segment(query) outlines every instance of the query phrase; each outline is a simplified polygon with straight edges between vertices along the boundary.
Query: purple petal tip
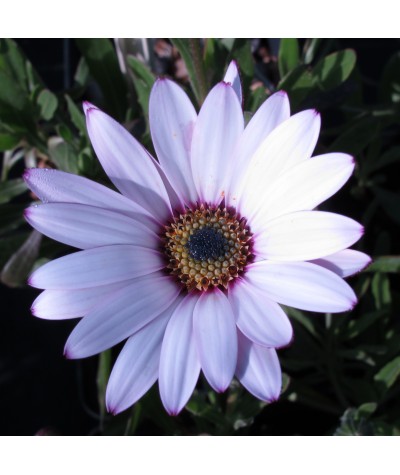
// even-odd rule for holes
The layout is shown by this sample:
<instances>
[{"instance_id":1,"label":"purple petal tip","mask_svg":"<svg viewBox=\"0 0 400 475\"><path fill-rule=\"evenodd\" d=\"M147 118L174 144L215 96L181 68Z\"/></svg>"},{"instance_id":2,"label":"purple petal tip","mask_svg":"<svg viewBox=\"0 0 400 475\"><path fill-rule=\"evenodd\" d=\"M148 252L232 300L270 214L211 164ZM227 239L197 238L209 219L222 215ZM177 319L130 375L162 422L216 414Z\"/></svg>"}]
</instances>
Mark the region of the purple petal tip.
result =
<instances>
[{"instance_id":1,"label":"purple petal tip","mask_svg":"<svg viewBox=\"0 0 400 475\"><path fill-rule=\"evenodd\" d=\"M89 102L87 101L83 101L82 105L85 115L87 116L89 112L93 110L97 110L98 108Z\"/></svg>"}]
</instances>

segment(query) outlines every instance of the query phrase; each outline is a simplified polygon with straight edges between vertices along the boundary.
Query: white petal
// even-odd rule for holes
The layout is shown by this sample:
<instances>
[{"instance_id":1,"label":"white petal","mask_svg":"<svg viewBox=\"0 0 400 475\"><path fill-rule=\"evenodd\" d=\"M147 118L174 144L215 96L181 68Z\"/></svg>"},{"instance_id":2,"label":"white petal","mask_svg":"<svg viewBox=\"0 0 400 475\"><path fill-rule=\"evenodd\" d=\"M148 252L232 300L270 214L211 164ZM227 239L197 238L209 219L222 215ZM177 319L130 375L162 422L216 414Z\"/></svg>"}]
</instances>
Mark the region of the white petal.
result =
<instances>
[{"instance_id":1,"label":"white petal","mask_svg":"<svg viewBox=\"0 0 400 475\"><path fill-rule=\"evenodd\" d=\"M307 262L281 263L266 261L260 261L247 266L245 277L251 284L262 289L269 298L279 303L303 310L334 313L342 312L352 309L357 302L357 298L349 285L334 273L320 266Z\"/></svg>"},{"instance_id":2,"label":"white petal","mask_svg":"<svg viewBox=\"0 0 400 475\"><path fill-rule=\"evenodd\" d=\"M313 110L307 110L294 115L282 123L271 132L258 148L253 156L243 181L241 189L238 195L238 202L240 206L240 213L250 220L262 205L274 181L283 173L302 161L307 159L311 156L317 141L320 129L320 115Z\"/></svg>"},{"instance_id":3,"label":"white petal","mask_svg":"<svg viewBox=\"0 0 400 475\"><path fill-rule=\"evenodd\" d=\"M277 126L290 117L290 107L288 98L285 92L279 91L268 98L260 107L248 123L236 147L232 162L232 176L228 191L229 199L229 203L234 206L237 204L237 195L242 185L243 178L254 154L261 144L266 138Z\"/></svg>"},{"instance_id":4,"label":"white petal","mask_svg":"<svg viewBox=\"0 0 400 475\"><path fill-rule=\"evenodd\" d=\"M107 387L106 396L106 403L108 411L114 414L121 412L132 405L145 394L157 379L158 373L162 340L167 323L179 299L176 302L156 318L142 328L128 339L116 361L110 376Z\"/></svg>"},{"instance_id":5,"label":"white petal","mask_svg":"<svg viewBox=\"0 0 400 475\"><path fill-rule=\"evenodd\" d=\"M225 197L227 177L230 169L234 148L243 130L243 114L237 97L231 86L224 83L218 83L211 91L206 98L201 109L194 129L192 142L191 155L193 176L196 187L201 200L216 205Z\"/></svg>"},{"instance_id":6,"label":"white petal","mask_svg":"<svg viewBox=\"0 0 400 475\"><path fill-rule=\"evenodd\" d=\"M155 248L159 241L157 235L146 226L135 219L116 212L91 206L71 203L48 203L50 204L35 205L25 209L25 217L31 226L47 236L68 245L82 249L115 244L134 244L139 246Z\"/></svg>"},{"instance_id":7,"label":"white petal","mask_svg":"<svg viewBox=\"0 0 400 475\"><path fill-rule=\"evenodd\" d=\"M239 100L240 104L243 104L242 89L239 71L237 64L235 60L230 62L223 81L230 84L235 92Z\"/></svg>"},{"instance_id":8,"label":"white petal","mask_svg":"<svg viewBox=\"0 0 400 475\"><path fill-rule=\"evenodd\" d=\"M269 299L264 292L250 284L246 279L243 279L229 288L229 300L233 308L237 326L247 337L255 343L267 347L272 347L277 348L287 346L291 341L293 337L293 331L288 318L284 312L277 303Z\"/></svg>"},{"instance_id":9,"label":"white petal","mask_svg":"<svg viewBox=\"0 0 400 475\"><path fill-rule=\"evenodd\" d=\"M336 253L317 260L310 261L321 266L331 271L344 278L352 275L361 271L371 263L372 259L367 255L359 251L347 249Z\"/></svg>"},{"instance_id":10,"label":"white petal","mask_svg":"<svg viewBox=\"0 0 400 475\"><path fill-rule=\"evenodd\" d=\"M88 288L111 284L124 281L151 273L163 268L165 264L160 254L154 250L127 245L108 246L77 252L54 260L43 265L30 276L28 283L33 287L60 290Z\"/></svg>"},{"instance_id":11,"label":"white petal","mask_svg":"<svg viewBox=\"0 0 400 475\"><path fill-rule=\"evenodd\" d=\"M272 402L278 399L281 391L282 381L281 371L278 358L275 350L259 346L253 343L239 332L238 335L238 362L236 370L236 376L244 387L252 394L263 401Z\"/></svg>"},{"instance_id":12,"label":"white petal","mask_svg":"<svg viewBox=\"0 0 400 475\"><path fill-rule=\"evenodd\" d=\"M61 171L53 169L29 169L25 171L24 178L28 186L39 198L44 203L58 202L69 203L78 203L102 208L118 212L133 217L142 223L154 230L158 229L159 225L145 209L126 197L106 187L86 178Z\"/></svg>"},{"instance_id":13,"label":"white petal","mask_svg":"<svg viewBox=\"0 0 400 475\"><path fill-rule=\"evenodd\" d=\"M193 129L197 116L196 112L189 98L180 86L167 79L158 79L152 88L149 105L150 129L156 153L160 163L170 182L179 195L180 201L189 205L196 203L197 195L193 181L190 160L190 152Z\"/></svg>"},{"instance_id":14,"label":"white petal","mask_svg":"<svg viewBox=\"0 0 400 475\"><path fill-rule=\"evenodd\" d=\"M164 406L170 415L174 415L178 414L186 404L192 393L197 382L200 370L200 364L193 338L193 311L198 299L198 295L188 294L175 310L168 324L163 341L160 359L159 376L159 386L161 398Z\"/></svg>"},{"instance_id":15,"label":"white petal","mask_svg":"<svg viewBox=\"0 0 400 475\"><path fill-rule=\"evenodd\" d=\"M95 107L87 107L85 111L89 136L96 154L109 178L121 192L147 210L162 223L171 212L168 195L162 180L156 168L154 160L147 152L127 130L106 114Z\"/></svg>"},{"instance_id":16,"label":"white petal","mask_svg":"<svg viewBox=\"0 0 400 475\"><path fill-rule=\"evenodd\" d=\"M263 231L255 237L254 253L266 259L282 261L288 261L311 260L325 256L347 248L360 239L363 233L363 227L352 219L337 214L317 211L300 211L279 217L265 224Z\"/></svg>"},{"instance_id":17,"label":"white petal","mask_svg":"<svg viewBox=\"0 0 400 475\"><path fill-rule=\"evenodd\" d=\"M230 304L227 298L218 288L211 292L203 293L200 297L194 310L193 323L195 340L203 372L209 383L217 392L222 392L226 390L229 385L234 374L237 360L237 335L235 322L233 312Z\"/></svg>"},{"instance_id":18,"label":"white petal","mask_svg":"<svg viewBox=\"0 0 400 475\"><path fill-rule=\"evenodd\" d=\"M266 195L262 205L258 210L258 214L252 218L252 231L257 232L269 220L284 214L304 210L311 210L337 192L346 182L352 174L354 167L354 159L350 155L339 153L331 153L306 160L295 166L280 176L274 183Z\"/></svg>"},{"instance_id":19,"label":"white petal","mask_svg":"<svg viewBox=\"0 0 400 475\"><path fill-rule=\"evenodd\" d=\"M98 306L102 305L103 301L108 298L110 294L131 283L131 281L125 281L112 284L84 289L62 290L44 290L35 300L31 308L32 314L39 318L55 320L75 318L84 316L90 311Z\"/></svg>"},{"instance_id":20,"label":"white petal","mask_svg":"<svg viewBox=\"0 0 400 475\"><path fill-rule=\"evenodd\" d=\"M85 316L77 325L71 334L65 346L64 354L69 358L82 358L96 354L115 345L135 333L173 304L179 293L180 287L167 276L157 273L135 279L134 283L114 292L104 305Z\"/></svg>"}]
</instances>

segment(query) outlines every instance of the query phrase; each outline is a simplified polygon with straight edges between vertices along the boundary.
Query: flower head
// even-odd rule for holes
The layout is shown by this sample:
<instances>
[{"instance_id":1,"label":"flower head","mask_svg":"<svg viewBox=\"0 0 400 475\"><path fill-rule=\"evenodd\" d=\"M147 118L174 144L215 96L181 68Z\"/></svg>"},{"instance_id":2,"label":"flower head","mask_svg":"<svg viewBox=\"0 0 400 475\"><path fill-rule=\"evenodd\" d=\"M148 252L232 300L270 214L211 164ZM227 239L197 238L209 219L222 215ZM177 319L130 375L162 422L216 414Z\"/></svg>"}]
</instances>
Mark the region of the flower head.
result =
<instances>
[{"instance_id":1,"label":"flower head","mask_svg":"<svg viewBox=\"0 0 400 475\"><path fill-rule=\"evenodd\" d=\"M201 369L212 388L220 392L226 390L234 376L256 397L266 401L277 400L281 389L281 372L275 349L288 345L292 339L292 327L280 304L317 312L341 312L352 309L357 297L343 278L360 270L369 263L369 256L347 248L359 239L363 231L361 225L346 217L314 209L341 188L353 172L354 160L346 154L332 153L311 158L320 130L320 115L312 109L290 116L287 94L281 91L271 96L244 127L240 82L236 64L231 63L225 79L210 91L198 115L183 89L168 79L159 79L152 89L149 109L151 134L158 161L153 158L124 128L95 106L84 103L88 132L95 151L105 171L121 194L85 178L55 170L29 169L24 179L44 204L26 209L26 220L45 235L81 250L46 264L34 272L29 279L30 285L45 290L34 302L31 312L40 318L55 319L82 317L65 344L65 355L69 358L89 357L127 339L111 373L106 396L108 409L115 414L132 405L158 380L161 398L169 414L177 414L191 397Z\"/></svg>"}]
</instances>

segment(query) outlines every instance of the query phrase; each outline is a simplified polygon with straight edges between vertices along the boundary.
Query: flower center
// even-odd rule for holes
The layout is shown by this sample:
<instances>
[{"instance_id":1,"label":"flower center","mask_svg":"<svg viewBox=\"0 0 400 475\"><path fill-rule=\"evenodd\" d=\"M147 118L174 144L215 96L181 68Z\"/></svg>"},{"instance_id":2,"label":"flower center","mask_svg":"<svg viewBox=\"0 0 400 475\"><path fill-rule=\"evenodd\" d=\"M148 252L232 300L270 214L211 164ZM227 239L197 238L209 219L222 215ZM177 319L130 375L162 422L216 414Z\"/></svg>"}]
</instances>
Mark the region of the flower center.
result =
<instances>
[{"instance_id":1,"label":"flower center","mask_svg":"<svg viewBox=\"0 0 400 475\"><path fill-rule=\"evenodd\" d=\"M167 259L167 268L171 274L177 276L179 280L189 291L195 289L205 291L212 287L222 287L227 288L229 283L243 273L246 264L252 259L251 248L251 234L244 218L240 218L234 209L214 208L207 205L202 205L195 209L190 209L184 214L174 217L173 221L167 226L164 236L164 249Z\"/></svg>"}]
</instances>

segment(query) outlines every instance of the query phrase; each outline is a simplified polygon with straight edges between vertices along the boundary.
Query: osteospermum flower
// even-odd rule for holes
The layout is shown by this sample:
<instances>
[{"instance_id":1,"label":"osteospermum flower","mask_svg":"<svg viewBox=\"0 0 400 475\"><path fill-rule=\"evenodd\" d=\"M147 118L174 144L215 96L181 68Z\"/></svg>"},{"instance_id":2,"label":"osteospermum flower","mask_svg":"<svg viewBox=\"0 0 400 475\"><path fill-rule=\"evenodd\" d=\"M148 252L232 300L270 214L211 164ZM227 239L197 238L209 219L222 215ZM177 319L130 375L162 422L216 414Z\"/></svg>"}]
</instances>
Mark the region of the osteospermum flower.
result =
<instances>
[{"instance_id":1,"label":"osteospermum flower","mask_svg":"<svg viewBox=\"0 0 400 475\"><path fill-rule=\"evenodd\" d=\"M311 157L320 131L320 115L312 109L290 116L287 94L281 91L273 95L263 104L245 127L242 109L242 93L236 64L232 62L223 82L216 85L207 96L198 115L183 89L168 79L158 79L151 92L149 110L151 134L158 162L117 122L93 105L84 103L88 132L95 151L105 171L121 194L85 178L54 170L32 169L26 172L25 179L31 189L44 203L26 209L26 218L32 226L47 236L82 250L45 264L31 275L29 285L45 290L34 302L31 312L39 318L64 319L83 316L66 342L65 355L69 358L83 358L99 353L122 341L127 340L113 368L107 388L106 401L109 411L117 413L132 405L158 380L162 402L169 414L177 414L191 397L201 370L214 391L225 392L234 376L256 397L266 401L277 400L281 389L281 371L275 349L288 345L292 339L292 327L280 304L317 312L341 312L352 309L357 297L343 278L360 270L368 264L370 257L349 248L364 232L360 225L347 217L313 209L343 186L353 172L353 158L340 152Z\"/></svg>"}]
</instances>

